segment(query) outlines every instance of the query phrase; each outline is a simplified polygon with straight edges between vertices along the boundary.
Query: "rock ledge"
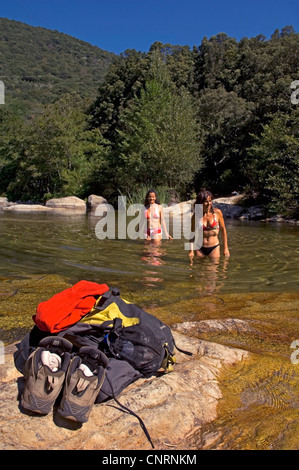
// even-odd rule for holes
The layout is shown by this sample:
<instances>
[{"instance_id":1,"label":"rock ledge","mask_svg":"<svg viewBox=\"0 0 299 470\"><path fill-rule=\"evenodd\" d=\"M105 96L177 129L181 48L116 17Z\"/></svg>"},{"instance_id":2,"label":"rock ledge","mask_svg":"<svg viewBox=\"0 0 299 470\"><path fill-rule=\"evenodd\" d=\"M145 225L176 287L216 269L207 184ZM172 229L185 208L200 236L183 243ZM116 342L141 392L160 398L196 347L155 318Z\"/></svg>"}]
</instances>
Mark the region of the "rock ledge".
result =
<instances>
[{"instance_id":1,"label":"rock ledge","mask_svg":"<svg viewBox=\"0 0 299 470\"><path fill-rule=\"evenodd\" d=\"M217 403L223 397L218 381L218 376L222 367L230 366L250 358L250 352L200 340L174 332L174 336L178 346L193 353L191 357L178 352L174 371L165 375L139 380L125 389L118 399L142 418L149 432L156 449L188 449L188 440L205 424L212 422L217 416ZM136 418L119 410L113 400L94 406L88 422L82 425L66 420L60 416L55 408L49 415L40 417L24 410L20 407L19 398L22 391L24 381L22 376L14 367L13 354L17 347L13 345L6 348L4 364L0 366L0 450L29 450L72 450L76 449L89 450L150 450L151 447Z\"/></svg>"}]
</instances>

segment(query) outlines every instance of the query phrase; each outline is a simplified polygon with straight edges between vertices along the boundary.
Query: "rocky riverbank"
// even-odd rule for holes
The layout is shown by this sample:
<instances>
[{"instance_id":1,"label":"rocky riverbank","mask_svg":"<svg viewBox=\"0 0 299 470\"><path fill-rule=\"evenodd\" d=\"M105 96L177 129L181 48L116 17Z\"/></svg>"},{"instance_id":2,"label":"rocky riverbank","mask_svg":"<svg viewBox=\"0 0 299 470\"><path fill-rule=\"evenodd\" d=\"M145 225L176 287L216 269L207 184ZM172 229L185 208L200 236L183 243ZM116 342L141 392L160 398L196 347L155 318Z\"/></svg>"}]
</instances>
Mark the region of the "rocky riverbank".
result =
<instances>
[{"instance_id":1,"label":"rocky riverbank","mask_svg":"<svg viewBox=\"0 0 299 470\"><path fill-rule=\"evenodd\" d=\"M45 204L39 204L15 202L10 202L5 198L0 198L0 211L8 212L29 213L49 213L66 215L73 214L86 214L87 211L94 211L99 204L108 204L106 200L102 196L90 195L88 198L87 202L75 196L71 196L60 198L49 199Z\"/></svg>"},{"instance_id":2,"label":"rocky riverbank","mask_svg":"<svg viewBox=\"0 0 299 470\"><path fill-rule=\"evenodd\" d=\"M244 194L234 196L222 198L216 198L213 202L214 206L220 209L225 217L232 218L237 218L241 220L249 220L266 222L281 223L299 224L299 221L294 219L289 219L278 214L269 218L266 214L265 207L262 205L252 205L250 206L244 205Z\"/></svg>"},{"instance_id":3,"label":"rocky riverbank","mask_svg":"<svg viewBox=\"0 0 299 470\"><path fill-rule=\"evenodd\" d=\"M86 201L74 196L52 199L43 204L38 204L14 202L10 202L4 197L0 198L0 211L19 213L49 213L66 215L75 214L85 214L88 212L94 213L98 205L103 205L109 208L109 203L105 198L95 195L90 195ZM287 223L299 225L299 220L288 219L280 215L277 215L270 218L266 216L265 208L261 205L253 205L248 207L243 205L244 195L238 195L227 197L214 199L214 206L221 210L225 218L234 218L242 220L248 220L279 223ZM164 209L165 213L172 213L173 217L180 216L190 211L191 206L195 200L191 200L180 203L174 204Z\"/></svg>"}]
</instances>

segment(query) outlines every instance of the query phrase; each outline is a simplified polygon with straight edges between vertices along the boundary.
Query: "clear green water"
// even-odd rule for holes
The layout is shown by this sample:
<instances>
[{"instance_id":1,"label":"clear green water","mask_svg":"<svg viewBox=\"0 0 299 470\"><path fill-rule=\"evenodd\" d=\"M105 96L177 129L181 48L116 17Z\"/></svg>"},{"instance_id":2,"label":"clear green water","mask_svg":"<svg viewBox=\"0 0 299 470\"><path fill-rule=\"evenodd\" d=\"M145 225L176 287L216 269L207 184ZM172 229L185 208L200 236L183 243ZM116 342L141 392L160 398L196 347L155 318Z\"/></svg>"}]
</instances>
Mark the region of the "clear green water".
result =
<instances>
[{"instance_id":1,"label":"clear green water","mask_svg":"<svg viewBox=\"0 0 299 470\"><path fill-rule=\"evenodd\" d=\"M0 216L0 277L10 278L33 274L59 274L71 283L84 279L116 285L127 292L138 292L144 302L154 297L156 302L162 303L170 298L174 299L182 296L181 288L188 297L199 294L257 292L274 291L272 292L298 291L299 226L246 222L229 219L226 222L231 256L229 260L222 258L218 264L211 263L210 259L198 260L191 268L189 264L188 252L184 250L184 240L163 241L161 247L146 246L142 240L98 240L95 234L95 227L99 219L91 215L83 216L56 216L49 214L14 215L3 212Z\"/></svg>"}]
</instances>

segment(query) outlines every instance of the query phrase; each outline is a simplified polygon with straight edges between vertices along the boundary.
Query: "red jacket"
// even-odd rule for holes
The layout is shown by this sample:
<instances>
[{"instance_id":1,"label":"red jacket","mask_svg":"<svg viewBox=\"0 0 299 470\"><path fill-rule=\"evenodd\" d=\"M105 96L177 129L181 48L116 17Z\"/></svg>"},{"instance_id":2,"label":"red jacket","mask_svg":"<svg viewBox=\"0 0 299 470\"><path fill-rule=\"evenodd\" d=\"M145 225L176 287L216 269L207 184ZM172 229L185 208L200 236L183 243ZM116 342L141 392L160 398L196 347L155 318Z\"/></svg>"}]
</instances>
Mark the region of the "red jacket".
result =
<instances>
[{"instance_id":1,"label":"red jacket","mask_svg":"<svg viewBox=\"0 0 299 470\"><path fill-rule=\"evenodd\" d=\"M48 300L40 303L37 308L36 314L32 318L40 330L55 333L68 328L76 323L90 311L94 305L97 298L110 289L106 284L100 284L93 282L82 280L77 283L73 286L55 295Z\"/></svg>"}]
</instances>

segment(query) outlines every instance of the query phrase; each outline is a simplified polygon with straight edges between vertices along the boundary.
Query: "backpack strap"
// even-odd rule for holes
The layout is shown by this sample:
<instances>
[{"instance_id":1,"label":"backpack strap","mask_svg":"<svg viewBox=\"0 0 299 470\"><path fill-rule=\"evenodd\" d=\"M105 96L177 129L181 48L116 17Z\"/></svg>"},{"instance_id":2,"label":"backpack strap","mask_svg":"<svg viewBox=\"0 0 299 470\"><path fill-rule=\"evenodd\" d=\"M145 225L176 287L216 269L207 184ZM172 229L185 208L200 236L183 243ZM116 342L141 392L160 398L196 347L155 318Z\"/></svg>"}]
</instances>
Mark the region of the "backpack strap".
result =
<instances>
[{"instance_id":1,"label":"backpack strap","mask_svg":"<svg viewBox=\"0 0 299 470\"><path fill-rule=\"evenodd\" d=\"M120 296L120 292L119 289L115 288L112 288L102 294L99 301L94 307L94 309L100 311L104 310L107 306L108 305L105 305L109 299L113 296L116 297L116 296Z\"/></svg>"},{"instance_id":2,"label":"backpack strap","mask_svg":"<svg viewBox=\"0 0 299 470\"><path fill-rule=\"evenodd\" d=\"M113 390L113 386L111 382L107 376L106 375L109 384L111 388L113 398L118 405L124 410L128 413L137 418L143 431L145 434L153 449L155 448L149 433L143 421L140 416L133 411L129 408L121 403L116 397L114 394Z\"/></svg>"},{"instance_id":3,"label":"backpack strap","mask_svg":"<svg viewBox=\"0 0 299 470\"><path fill-rule=\"evenodd\" d=\"M111 346L111 340L115 343L119 337L120 336L120 332L122 329L122 321L120 318L116 318L112 321L107 321L102 323L101 328L103 328L107 333L104 338L103 342L105 346L109 351L112 355L114 357L119 358L119 357L113 350Z\"/></svg>"},{"instance_id":4,"label":"backpack strap","mask_svg":"<svg viewBox=\"0 0 299 470\"><path fill-rule=\"evenodd\" d=\"M177 350L184 354L185 354L189 356L193 356L193 353L182 349L177 346L174 340L174 344Z\"/></svg>"}]
</instances>

